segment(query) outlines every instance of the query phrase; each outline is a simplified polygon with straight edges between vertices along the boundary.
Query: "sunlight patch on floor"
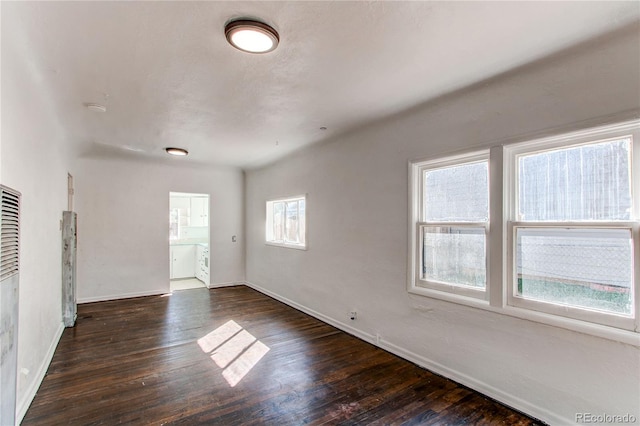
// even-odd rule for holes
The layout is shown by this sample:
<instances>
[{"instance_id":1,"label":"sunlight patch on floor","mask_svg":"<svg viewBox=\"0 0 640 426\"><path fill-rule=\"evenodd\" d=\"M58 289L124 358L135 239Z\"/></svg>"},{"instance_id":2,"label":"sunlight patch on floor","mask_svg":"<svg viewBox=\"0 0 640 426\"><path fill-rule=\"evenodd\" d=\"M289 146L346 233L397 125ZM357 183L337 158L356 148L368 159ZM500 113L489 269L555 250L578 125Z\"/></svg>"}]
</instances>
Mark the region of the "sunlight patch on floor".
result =
<instances>
[{"instance_id":1,"label":"sunlight patch on floor","mask_svg":"<svg viewBox=\"0 0 640 426\"><path fill-rule=\"evenodd\" d=\"M243 379L246 375L262 358L270 349L266 345L259 341L255 341L249 348L238 357L224 370L222 374L231 387L233 387Z\"/></svg>"},{"instance_id":2,"label":"sunlight patch on floor","mask_svg":"<svg viewBox=\"0 0 640 426\"><path fill-rule=\"evenodd\" d=\"M235 321L231 320L209 333L205 336L198 340L198 344L202 350L210 356L217 366L223 369L222 375L231 387L236 386L263 357L270 349L238 324Z\"/></svg>"}]
</instances>

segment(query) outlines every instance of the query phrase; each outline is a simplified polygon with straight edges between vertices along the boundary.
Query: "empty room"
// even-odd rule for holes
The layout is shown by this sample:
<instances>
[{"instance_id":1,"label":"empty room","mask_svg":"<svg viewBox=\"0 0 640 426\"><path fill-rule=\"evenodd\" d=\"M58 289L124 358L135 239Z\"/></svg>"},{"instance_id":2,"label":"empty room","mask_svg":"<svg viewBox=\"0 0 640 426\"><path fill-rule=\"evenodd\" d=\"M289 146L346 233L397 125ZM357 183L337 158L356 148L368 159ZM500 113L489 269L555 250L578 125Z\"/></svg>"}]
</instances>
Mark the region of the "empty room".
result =
<instances>
[{"instance_id":1,"label":"empty room","mask_svg":"<svg viewBox=\"0 0 640 426\"><path fill-rule=\"evenodd\" d=\"M640 424L640 3L636 1L505 2L375 1L132 1L1 1L1 118L0 425L177 424L505 425Z\"/></svg>"}]
</instances>

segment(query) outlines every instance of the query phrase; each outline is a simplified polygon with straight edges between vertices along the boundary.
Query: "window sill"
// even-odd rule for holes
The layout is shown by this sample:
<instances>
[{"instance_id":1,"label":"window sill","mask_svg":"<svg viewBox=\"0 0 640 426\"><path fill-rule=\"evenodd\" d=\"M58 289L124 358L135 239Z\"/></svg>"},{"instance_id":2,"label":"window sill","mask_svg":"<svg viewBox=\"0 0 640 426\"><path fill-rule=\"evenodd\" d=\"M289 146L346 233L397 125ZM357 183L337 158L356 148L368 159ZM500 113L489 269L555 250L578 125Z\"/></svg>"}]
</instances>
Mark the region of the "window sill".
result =
<instances>
[{"instance_id":1,"label":"window sill","mask_svg":"<svg viewBox=\"0 0 640 426\"><path fill-rule=\"evenodd\" d=\"M448 290L441 290L434 288L425 287L416 285L412 285L409 290L409 292L415 294L447 301L449 302L480 308L484 308L489 306L489 302L485 299L486 295L486 291L462 287L456 287L452 285L441 285Z\"/></svg>"},{"instance_id":2,"label":"window sill","mask_svg":"<svg viewBox=\"0 0 640 426\"><path fill-rule=\"evenodd\" d=\"M633 331L618 328L560 316L532 310L511 306L498 307L490 305L488 301L484 300L420 287L410 286L409 293L423 297L427 297L466 306L537 323L560 328L633 346L640 347L640 333Z\"/></svg>"},{"instance_id":3,"label":"window sill","mask_svg":"<svg viewBox=\"0 0 640 426\"><path fill-rule=\"evenodd\" d=\"M307 249L306 245L298 245L282 243L271 242L267 241L266 243L265 241L265 245L277 247L287 248L291 249L302 250L306 251Z\"/></svg>"},{"instance_id":4,"label":"window sill","mask_svg":"<svg viewBox=\"0 0 640 426\"><path fill-rule=\"evenodd\" d=\"M497 308L491 307L492 311L498 313L551 326L562 328L572 331L606 339L625 344L640 347L640 333L632 331L570 318L550 314L511 306L507 306L503 308Z\"/></svg>"}]
</instances>

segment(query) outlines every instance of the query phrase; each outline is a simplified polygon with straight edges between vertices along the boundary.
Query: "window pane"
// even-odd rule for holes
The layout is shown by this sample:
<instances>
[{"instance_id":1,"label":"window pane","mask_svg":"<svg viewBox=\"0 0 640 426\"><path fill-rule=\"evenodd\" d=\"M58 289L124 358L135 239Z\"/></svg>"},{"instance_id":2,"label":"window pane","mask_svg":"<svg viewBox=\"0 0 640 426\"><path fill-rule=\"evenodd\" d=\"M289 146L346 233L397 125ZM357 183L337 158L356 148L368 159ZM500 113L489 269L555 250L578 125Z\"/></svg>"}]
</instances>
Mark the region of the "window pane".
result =
<instances>
[{"instance_id":1,"label":"window pane","mask_svg":"<svg viewBox=\"0 0 640 426\"><path fill-rule=\"evenodd\" d=\"M273 202L273 241L284 241L284 202Z\"/></svg>"},{"instance_id":2,"label":"window pane","mask_svg":"<svg viewBox=\"0 0 640 426\"><path fill-rule=\"evenodd\" d=\"M286 203L286 212L285 235L285 241L291 243L299 243L299 236L298 205L298 201L291 201Z\"/></svg>"},{"instance_id":3,"label":"window pane","mask_svg":"<svg viewBox=\"0 0 640 426\"><path fill-rule=\"evenodd\" d=\"M488 220L488 162L484 161L437 169L424 171L424 214L423 221L483 222Z\"/></svg>"},{"instance_id":4,"label":"window pane","mask_svg":"<svg viewBox=\"0 0 640 426\"><path fill-rule=\"evenodd\" d=\"M593 144L526 155L518 157L519 198L518 203L519 220L538 221L618 220L630 220L631 214L630 157L630 138L620 140Z\"/></svg>"},{"instance_id":5,"label":"window pane","mask_svg":"<svg viewBox=\"0 0 640 426\"><path fill-rule=\"evenodd\" d=\"M305 244L306 226L306 203L304 199L300 199L298 202L299 216L298 223L299 221L299 239L301 244Z\"/></svg>"},{"instance_id":6,"label":"window pane","mask_svg":"<svg viewBox=\"0 0 640 426\"><path fill-rule=\"evenodd\" d=\"M632 263L633 255L631 231L626 229L575 229L547 228L517 228L516 233L517 246L516 253L517 295L525 298L628 315L632 313Z\"/></svg>"},{"instance_id":7,"label":"window pane","mask_svg":"<svg viewBox=\"0 0 640 426\"><path fill-rule=\"evenodd\" d=\"M435 281L484 289L486 285L486 276L485 229L468 227L423 227L423 252L422 279Z\"/></svg>"}]
</instances>

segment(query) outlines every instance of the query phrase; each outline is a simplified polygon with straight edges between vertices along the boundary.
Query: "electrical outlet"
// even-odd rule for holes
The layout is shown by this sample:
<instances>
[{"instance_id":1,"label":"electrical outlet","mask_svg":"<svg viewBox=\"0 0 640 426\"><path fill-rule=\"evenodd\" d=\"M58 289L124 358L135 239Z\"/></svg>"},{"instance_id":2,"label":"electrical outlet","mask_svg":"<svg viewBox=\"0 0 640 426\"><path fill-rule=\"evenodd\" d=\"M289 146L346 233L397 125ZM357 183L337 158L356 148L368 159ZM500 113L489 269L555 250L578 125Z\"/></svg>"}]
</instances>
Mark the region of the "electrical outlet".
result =
<instances>
[{"instance_id":1,"label":"electrical outlet","mask_svg":"<svg viewBox=\"0 0 640 426\"><path fill-rule=\"evenodd\" d=\"M357 313L356 311L353 311L349 312L349 318L352 320L356 320L357 318Z\"/></svg>"},{"instance_id":2,"label":"electrical outlet","mask_svg":"<svg viewBox=\"0 0 640 426\"><path fill-rule=\"evenodd\" d=\"M380 333L378 331L376 334L376 344L379 345L381 343L382 337Z\"/></svg>"}]
</instances>

